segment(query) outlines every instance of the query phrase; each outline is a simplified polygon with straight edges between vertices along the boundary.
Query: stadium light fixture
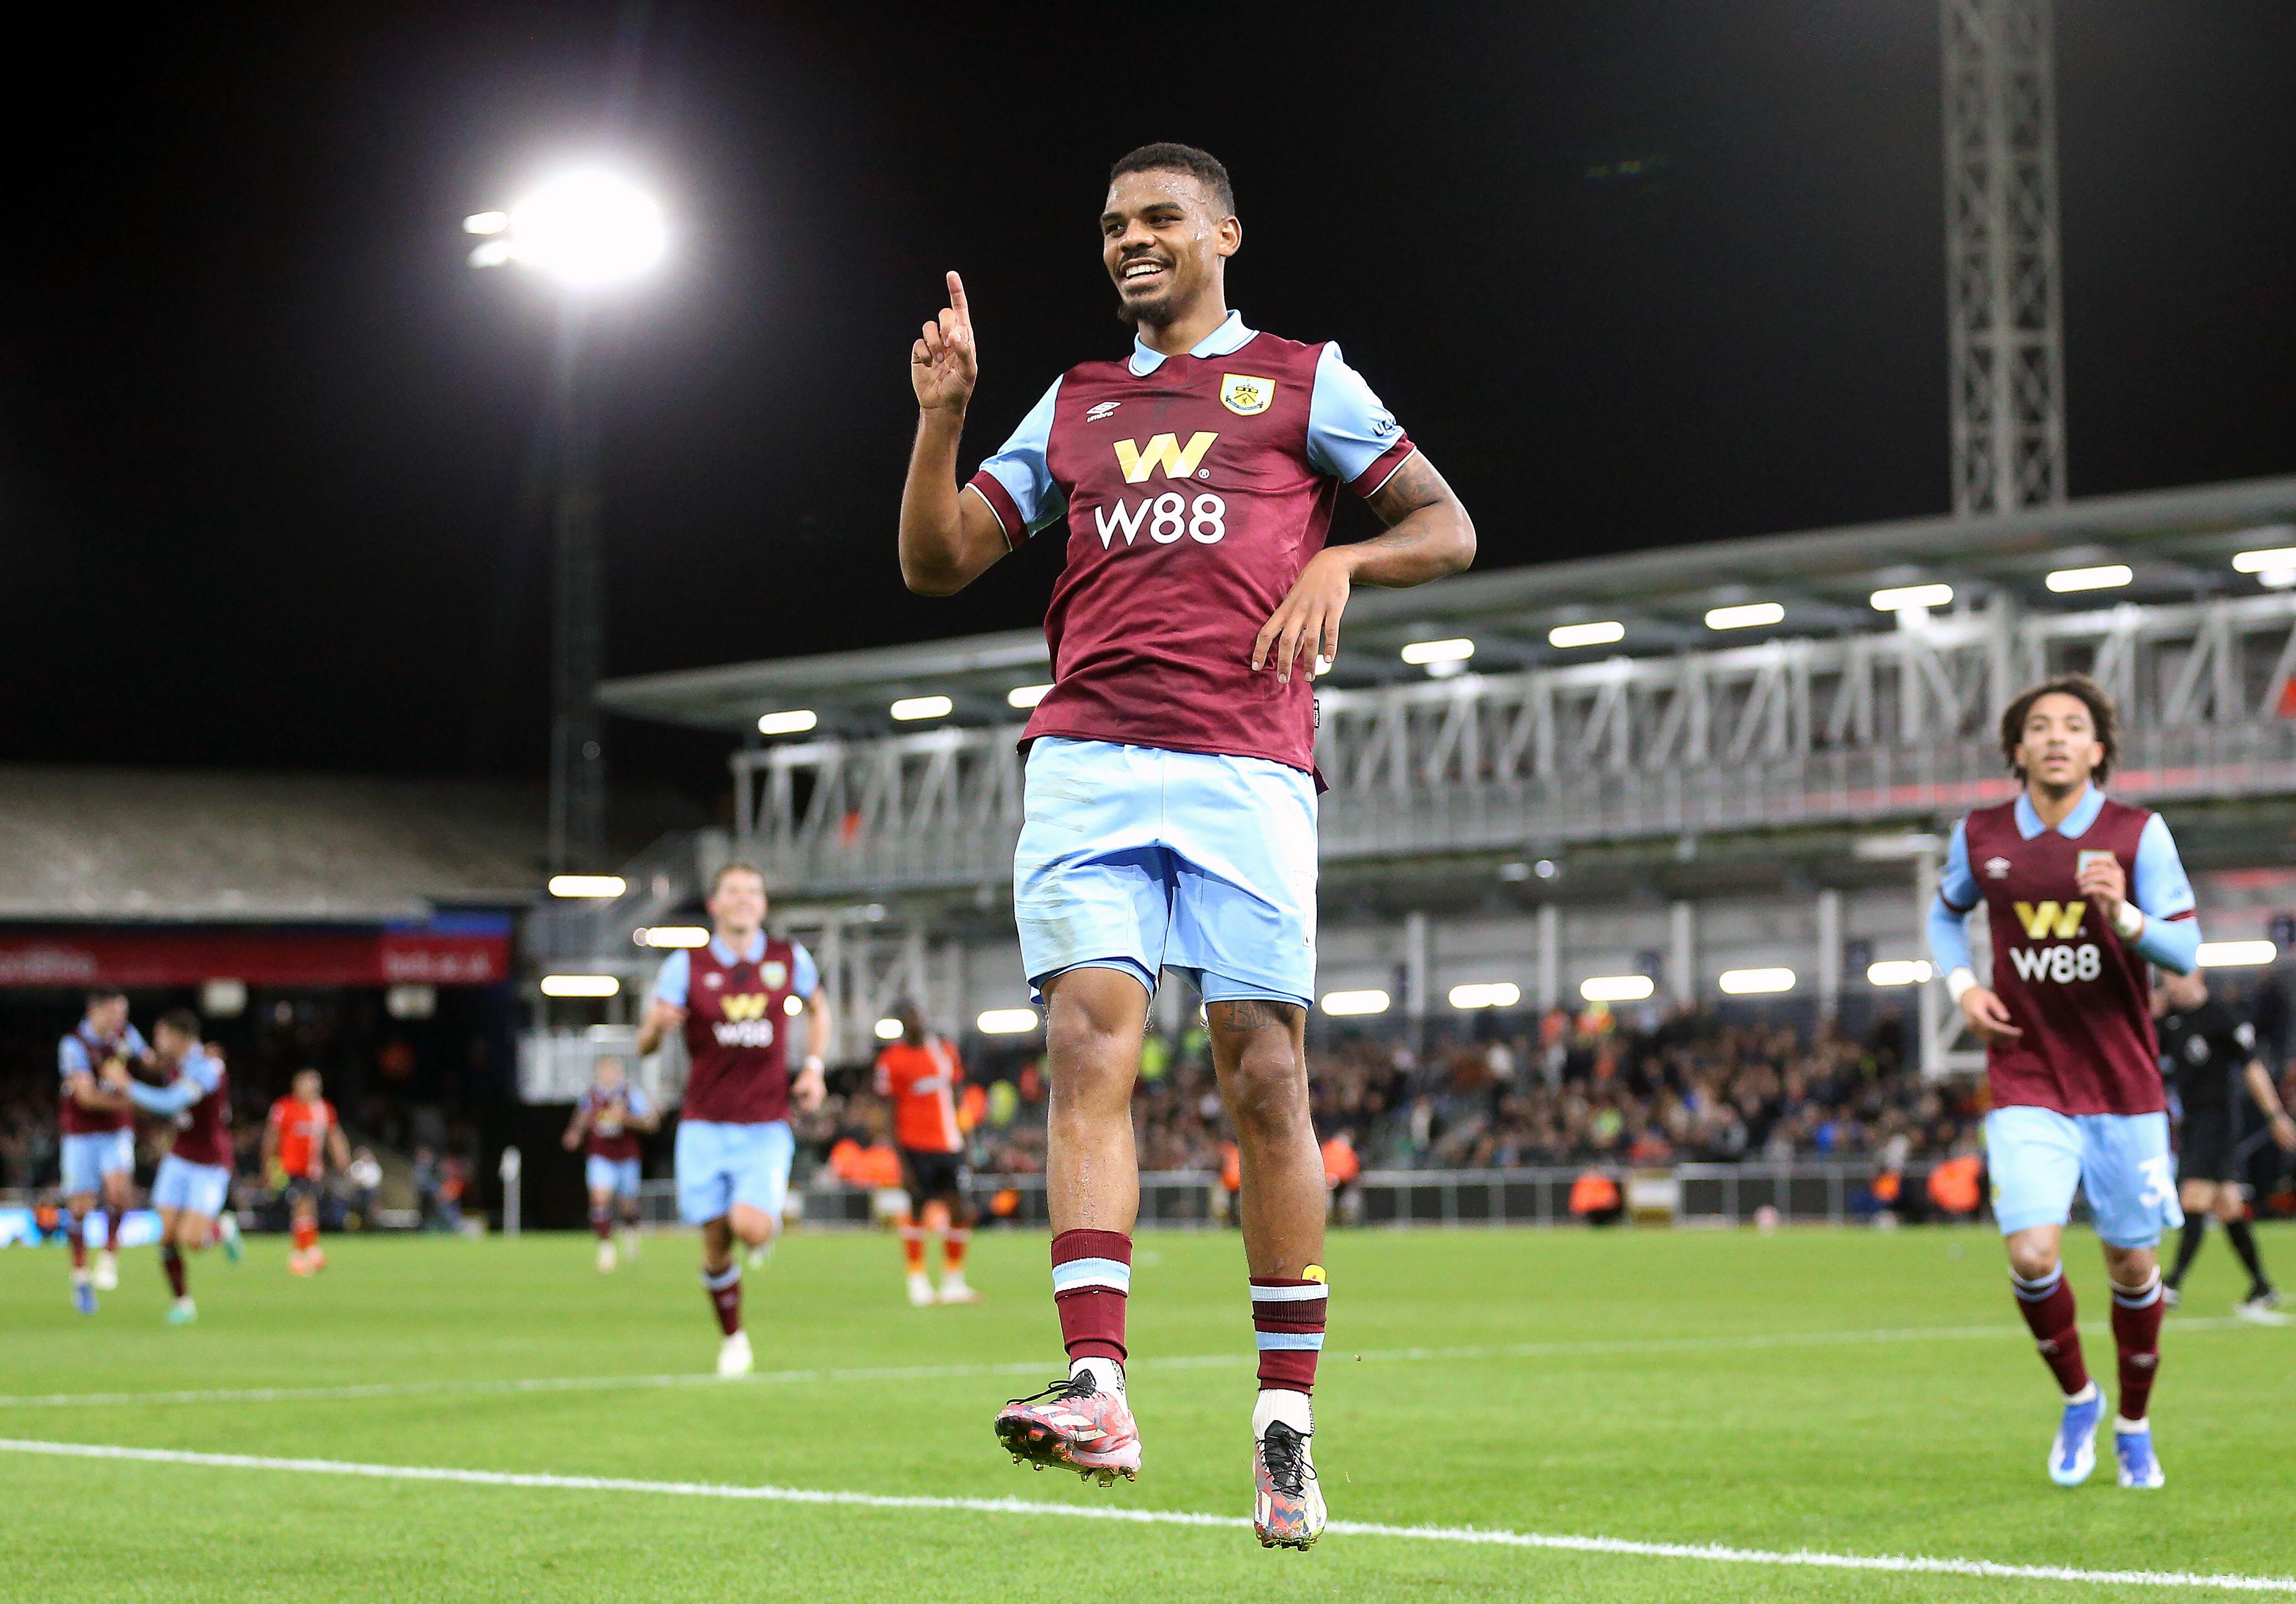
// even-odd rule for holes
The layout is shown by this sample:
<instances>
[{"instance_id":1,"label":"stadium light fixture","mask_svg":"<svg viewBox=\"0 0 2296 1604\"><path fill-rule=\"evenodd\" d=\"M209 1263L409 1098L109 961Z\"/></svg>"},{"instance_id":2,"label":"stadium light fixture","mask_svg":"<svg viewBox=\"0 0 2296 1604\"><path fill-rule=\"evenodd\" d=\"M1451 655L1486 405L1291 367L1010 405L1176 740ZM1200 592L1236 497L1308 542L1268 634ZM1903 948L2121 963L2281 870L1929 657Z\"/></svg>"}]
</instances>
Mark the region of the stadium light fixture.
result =
<instances>
[{"instance_id":1,"label":"stadium light fixture","mask_svg":"<svg viewBox=\"0 0 2296 1604\"><path fill-rule=\"evenodd\" d=\"M874 1024L874 1034L878 1040L888 1042L900 1039L904 1033L904 1026L898 1019L888 1016L881 1018Z\"/></svg>"},{"instance_id":2,"label":"stadium light fixture","mask_svg":"<svg viewBox=\"0 0 2296 1604\"><path fill-rule=\"evenodd\" d=\"M1656 984L1651 976L1641 975L1588 977L1580 983L1579 993L1584 1000L1601 1003L1646 1000L1653 995Z\"/></svg>"},{"instance_id":3,"label":"stadium light fixture","mask_svg":"<svg viewBox=\"0 0 2296 1604\"><path fill-rule=\"evenodd\" d=\"M898 699L890 705L890 717L898 721L916 721L947 717L954 711L954 701L948 696L936 695Z\"/></svg>"},{"instance_id":4,"label":"stadium light fixture","mask_svg":"<svg viewBox=\"0 0 2296 1604\"><path fill-rule=\"evenodd\" d=\"M1783 967L1740 969L1722 972L1718 983L1721 991L1729 995L1753 995L1782 993L1793 990L1797 978L1793 970Z\"/></svg>"},{"instance_id":5,"label":"stadium light fixture","mask_svg":"<svg viewBox=\"0 0 2296 1604\"><path fill-rule=\"evenodd\" d=\"M1521 988L1511 983L1499 982L1461 984L1449 989L1447 999L1452 1007L1462 1010L1515 1007L1521 1000Z\"/></svg>"},{"instance_id":6,"label":"stadium light fixture","mask_svg":"<svg viewBox=\"0 0 2296 1604\"><path fill-rule=\"evenodd\" d=\"M1038 706L1053 687L1049 683L1021 686L1007 692L1006 700L1009 706L1017 710L1029 710Z\"/></svg>"},{"instance_id":7,"label":"stadium light fixture","mask_svg":"<svg viewBox=\"0 0 2296 1604\"><path fill-rule=\"evenodd\" d=\"M543 995L554 998L610 998L618 994L621 984L615 976L600 975L554 975L544 976L538 983Z\"/></svg>"},{"instance_id":8,"label":"stadium light fixture","mask_svg":"<svg viewBox=\"0 0 2296 1604\"><path fill-rule=\"evenodd\" d=\"M1926 960L1918 959L1906 960L1879 960L1869 965L1866 974L1868 983L1879 989L1923 983L1933 978L1932 966Z\"/></svg>"},{"instance_id":9,"label":"stadium light fixture","mask_svg":"<svg viewBox=\"0 0 2296 1604\"><path fill-rule=\"evenodd\" d=\"M2279 955L2276 942L2267 939L2254 940L2202 942L2198 950L2198 964L2204 967L2254 967L2273 964Z\"/></svg>"},{"instance_id":10,"label":"stadium light fixture","mask_svg":"<svg viewBox=\"0 0 2296 1604\"><path fill-rule=\"evenodd\" d=\"M1873 609L1883 612L1898 612L1908 609L1927 609L1947 606L1953 601L1955 593L1951 585L1943 583L1926 583L1879 588L1870 594L1869 600Z\"/></svg>"},{"instance_id":11,"label":"stadium light fixture","mask_svg":"<svg viewBox=\"0 0 2296 1604\"><path fill-rule=\"evenodd\" d=\"M711 938L709 929L699 926L657 926L640 928L634 932L634 939L637 945L653 949L695 949L707 945Z\"/></svg>"},{"instance_id":12,"label":"stadium light fixture","mask_svg":"<svg viewBox=\"0 0 2296 1604\"><path fill-rule=\"evenodd\" d=\"M1591 622L1559 625L1548 630L1548 640L1551 646L1560 649L1567 649L1611 644L1622 639L1626 632L1624 624L1614 620Z\"/></svg>"},{"instance_id":13,"label":"stadium light fixture","mask_svg":"<svg viewBox=\"0 0 2296 1604\"><path fill-rule=\"evenodd\" d=\"M793 992L784 998L783 1009L785 1016L793 1018L802 1014L806 1007L806 1000Z\"/></svg>"},{"instance_id":14,"label":"stadium light fixture","mask_svg":"<svg viewBox=\"0 0 2296 1604\"><path fill-rule=\"evenodd\" d=\"M1402 662L1414 667L1442 663L1464 662L1473 657L1476 648L1472 640L1462 637L1411 642L1402 646L1399 654Z\"/></svg>"},{"instance_id":15,"label":"stadium light fixture","mask_svg":"<svg viewBox=\"0 0 2296 1604\"><path fill-rule=\"evenodd\" d=\"M468 258L472 267L491 267L517 263L530 266L572 289L599 288L636 278L657 264L667 251L668 234L661 210L652 197L626 177L600 168L580 168L557 175L504 211L483 211L464 218L463 230L483 237Z\"/></svg>"},{"instance_id":16,"label":"stadium light fixture","mask_svg":"<svg viewBox=\"0 0 2296 1604\"><path fill-rule=\"evenodd\" d=\"M976 1025L980 1033L991 1035L1028 1033L1037 1029L1039 1017L1032 1008L983 1010L977 1017Z\"/></svg>"},{"instance_id":17,"label":"stadium light fixture","mask_svg":"<svg viewBox=\"0 0 2296 1604\"><path fill-rule=\"evenodd\" d=\"M2232 565L2235 572L2255 575L2262 585L2269 588L2286 588L2296 584L2296 546L2242 551L2233 557Z\"/></svg>"},{"instance_id":18,"label":"stadium light fixture","mask_svg":"<svg viewBox=\"0 0 2296 1604\"><path fill-rule=\"evenodd\" d=\"M1704 614L1704 621L1708 629L1718 631L1771 625L1782 622L1785 615L1784 605L1775 603L1751 603L1712 608Z\"/></svg>"},{"instance_id":19,"label":"stadium light fixture","mask_svg":"<svg viewBox=\"0 0 2296 1604\"><path fill-rule=\"evenodd\" d=\"M621 897L628 888L623 877L613 876L562 874L552 876L548 883L549 894L563 899L612 899Z\"/></svg>"},{"instance_id":20,"label":"stadium light fixture","mask_svg":"<svg viewBox=\"0 0 2296 1604\"><path fill-rule=\"evenodd\" d=\"M2045 578L2046 587L2054 593L2067 593L2127 587L2133 581L2133 570L2127 564L2112 563L2052 571Z\"/></svg>"},{"instance_id":21,"label":"stadium light fixture","mask_svg":"<svg viewBox=\"0 0 2296 1604\"><path fill-rule=\"evenodd\" d=\"M1328 1016L1347 1016L1378 1015L1387 1011L1392 1003L1390 996L1384 990L1336 991L1324 993L1319 1006Z\"/></svg>"},{"instance_id":22,"label":"stadium light fixture","mask_svg":"<svg viewBox=\"0 0 2296 1604\"><path fill-rule=\"evenodd\" d=\"M761 716L757 723L760 733L770 736L798 734L808 732L815 728L818 722L817 713L808 709L797 709L768 713Z\"/></svg>"}]
</instances>

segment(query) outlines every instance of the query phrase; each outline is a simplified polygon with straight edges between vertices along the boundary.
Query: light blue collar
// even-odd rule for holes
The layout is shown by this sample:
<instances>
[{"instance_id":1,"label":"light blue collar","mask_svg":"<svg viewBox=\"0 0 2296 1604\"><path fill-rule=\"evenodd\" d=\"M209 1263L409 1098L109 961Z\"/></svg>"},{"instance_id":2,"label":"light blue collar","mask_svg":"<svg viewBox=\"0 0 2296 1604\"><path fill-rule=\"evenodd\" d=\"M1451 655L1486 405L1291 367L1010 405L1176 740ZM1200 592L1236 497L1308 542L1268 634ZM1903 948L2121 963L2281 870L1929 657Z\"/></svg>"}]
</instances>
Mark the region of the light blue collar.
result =
<instances>
[{"instance_id":1,"label":"light blue collar","mask_svg":"<svg viewBox=\"0 0 2296 1604\"><path fill-rule=\"evenodd\" d=\"M721 965L730 966L737 962L757 963L762 959L767 943L766 934L761 929L755 933L746 949L738 954L722 941L713 935L709 944L712 954Z\"/></svg>"},{"instance_id":2,"label":"light blue collar","mask_svg":"<svg viewBox=\"0 0 2296 1604\"><path fill-rule=\"evenodd\" d=\"M1244 325L1239 311L1232 309L1222 324L1191 350L1188 355L1198 358L1230 355L1255 337L1257 332ZM1156 371L1165 360L1165 354L1155 350L1136 335L1134 351L1127 365L1136 376L1146 376Z\"/></svg>"},{"instance_id":3,"label":"light blue collar","mask_svg":"<svg viewBox=\"0 0 2296 1604\"><path fill-rule=\"evenodd\" d=\"M2104 795L2093 784L2087 787L2081 799L2055 829L2067 839L2078 839L2094 824L2104 802ZM2021 793L2015 802L2014 817L2021 838L2030 840L2042 833L2046 827L2030 802L2029 794Z\"/></svg>"}]
</instances>

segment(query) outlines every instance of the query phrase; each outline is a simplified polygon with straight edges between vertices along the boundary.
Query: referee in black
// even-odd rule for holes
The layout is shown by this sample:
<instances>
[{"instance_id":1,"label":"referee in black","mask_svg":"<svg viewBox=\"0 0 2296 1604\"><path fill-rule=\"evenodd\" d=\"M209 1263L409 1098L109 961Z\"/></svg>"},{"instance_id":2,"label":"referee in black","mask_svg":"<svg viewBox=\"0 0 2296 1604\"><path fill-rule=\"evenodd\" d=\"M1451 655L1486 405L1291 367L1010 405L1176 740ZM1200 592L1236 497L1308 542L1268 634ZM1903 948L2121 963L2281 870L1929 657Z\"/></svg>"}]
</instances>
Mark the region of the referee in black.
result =
<instances>
[{"instance_id":1,"label":"referee in black","mask_svg":"<svg viewBox=\"0 0 2296 1604\"><path fill-rule=\"evenodd\" d=\"M2155 1007L2162 1074L2176 1090L2183 1118L2178 1140L2179 1197L2186 1217L2174 1267L2165 1278L2165 1297L2172 1308L2179 1302L2181 1283L2196 1256L2213 1213L2251 1275L2251 1290L2234 1312L2245 1318L2277 1324L2286 1318L2272 1312L2283 1300L2264 1271L2246 1213L2243 1172L2255 1143L2240 1141L2235 1082L2239 1082L2267 1120L2270 1138L2284 1151L2296 1151L2296 1123L2283 1108L2269 1073L2256 1053L2254 1027L2224 1001L2210 997L2201 969L2185 975L2160 972Z\"/></svg>"}]
</instances>

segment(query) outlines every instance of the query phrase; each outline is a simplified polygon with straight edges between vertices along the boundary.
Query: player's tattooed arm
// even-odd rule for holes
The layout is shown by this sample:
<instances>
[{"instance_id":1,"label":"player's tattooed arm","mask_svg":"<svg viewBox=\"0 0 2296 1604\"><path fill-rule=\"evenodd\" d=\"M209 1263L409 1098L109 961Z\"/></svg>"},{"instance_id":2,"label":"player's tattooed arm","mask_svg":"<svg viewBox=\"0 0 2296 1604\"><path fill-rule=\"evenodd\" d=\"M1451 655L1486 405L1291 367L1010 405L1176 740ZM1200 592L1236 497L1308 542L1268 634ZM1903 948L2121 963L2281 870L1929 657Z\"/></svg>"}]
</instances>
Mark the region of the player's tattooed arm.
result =
<instances>
[{"instance_id":1,"label":"player's tattooed arm","mask_svg":"<svg viewBox=\"0 0 2296 1604\"><path fill-rule=\"evenodd\" d=\"M977 495L966 497L956 480L958 449L965 413L978 378L977 354L968 303L960 276L952 271L946 276L949 303L912 344L911 376L921 415L901 503L898 547L903 581L916 594L945 596L963 588L1009 550L1004 530L993 510Z\"/></svg>"},{"instance_id":2,"label":"player's tattooed arm","mask_svg":"<svg viewBox=\"0 0 2296 1604\"><path fill-rule=\"evenodd\" d=\"M1327 548L1308 563L1288 596L1256 637L1250 660L1254 671L1272 663L1280 683L1289 683L1295 662L1304 667L1337 657L1341 618L1355 582L1391 588L1414 586L1464 570L1473 560L1477 543L1472 520L1456 494L1423 455L1414 452L1368 500L1373 510L1389 527L1384 533L1358 543Z\"/></svg>"}]
</instances>

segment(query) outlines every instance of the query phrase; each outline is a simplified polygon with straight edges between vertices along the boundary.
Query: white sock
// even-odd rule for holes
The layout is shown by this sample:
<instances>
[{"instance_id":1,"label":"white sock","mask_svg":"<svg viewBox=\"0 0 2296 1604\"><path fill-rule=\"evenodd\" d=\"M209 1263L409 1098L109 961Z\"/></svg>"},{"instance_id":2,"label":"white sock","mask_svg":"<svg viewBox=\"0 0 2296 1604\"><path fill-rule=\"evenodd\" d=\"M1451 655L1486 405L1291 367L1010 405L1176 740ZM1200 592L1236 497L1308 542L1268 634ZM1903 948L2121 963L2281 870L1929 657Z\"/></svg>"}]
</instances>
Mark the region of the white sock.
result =
<instances>
[{"instance_id":1,"label":"white sock","mask_svg":"<svg viewBox=\"0 0 2296 1604\"><path fill-rule=\"evenodd\" d=\"M2149 1418L2132 1421L2125 1418L2116 1415L2113 1427L2117 1434L2135 1434L2149 1432Z\"/></svg>"},{"instance_id":2,"label":"white sock","mask_svg":"<svg viewBox=\"0 0 2296 1604\"><path fill-rule=\"evenodd\" d=\"M941 1284L944 1289L966 1289L965 1272L961 1269L949 1269L945 1271Z\"/></svg>"},{"instance_id":3,"label":"white sock","mask_svg":"<svg viewBox=\"0 0 2296 1604\"><path fill-rule=\"evenodd\" d=\"M1113 1393L1120 1397L1126 1393L1124 1372L1120 1365L1114 1361L1102 1357L1087 1357L1075 1360L1071 1365L1070 1375L1089 1374L1093 1378L1096 1390Z\"/></svg>"},{"instance_id":4,"label":"white sock","mask_svg":"<svg viewBox=\"0 0 2296 1604\"><path fill-rule=\"evenodd\" d=\"M1311 1399L1309 1394L1292 1389L1264 1389L1258 1394L1252 1418L1252 1430L1255 1440L1264 1436L1269 1425L1280 1420L1302 1435L1312 1435L1313 1428Z\"/></svg>"},{"instance_id":5,"label":"white sock","mask_svg":"<svg viewBox=\"0 0 2296 1604\"><path fill-rule=\"evenodd\" d=\"M2064 1401L2067 1405L2075 1405L2091 1402L2098 1396L2098 1390L2095 1380L2091 1379L2079 1393L2065 1394Z\"/></svg>"}]
</instances>

